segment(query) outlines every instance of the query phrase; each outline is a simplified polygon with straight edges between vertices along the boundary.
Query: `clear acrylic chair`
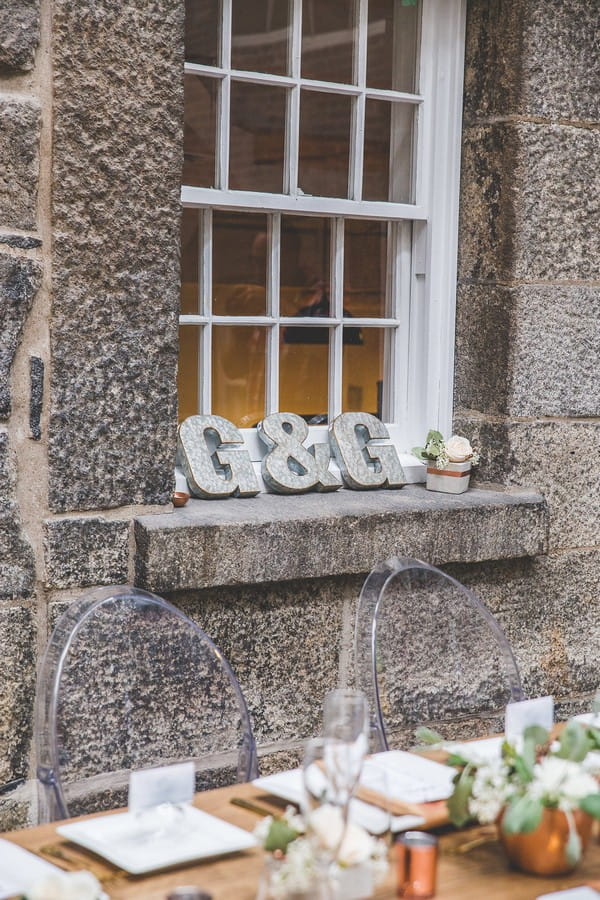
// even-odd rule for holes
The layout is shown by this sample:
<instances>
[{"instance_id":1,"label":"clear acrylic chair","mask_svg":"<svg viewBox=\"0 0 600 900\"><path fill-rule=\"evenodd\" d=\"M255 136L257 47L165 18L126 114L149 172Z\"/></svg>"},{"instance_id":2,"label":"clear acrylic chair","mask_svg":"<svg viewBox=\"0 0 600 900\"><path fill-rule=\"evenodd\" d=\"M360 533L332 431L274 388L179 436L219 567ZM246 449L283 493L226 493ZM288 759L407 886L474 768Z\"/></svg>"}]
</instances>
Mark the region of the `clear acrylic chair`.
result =
<instances>
[{"instance_id":1,"label":"clear acrylic chair","mask_svg":"<svg viewBox=\"0 0 600 900\"><path fill-rule=\"evenodd\" d=\"M246 703L232 669L206 634L179 610L160 597L129 586L115 586L94 590L70 604L58 621L51 636L38 679L35 729L41 822L126 805L129 771L188 759L195 762L197 790L250 779L257 775L256 749Z\"/></svg>"},{"instance_id":2,"label":"clear acrylic chair","mask_svg":"<svg viewBox=\"0 0 600 900\"><path fill-rule=\"evenodd\" d=\"M372 746L381 749L408 749L416 743L415 730L424 725L439 731L446 740L502 732L505 704L524 699L518 668L506 636L489 610L474 594L449 575L420 560L393 558L376 565L364 583L357 608L354 651L356 687L366 692L371 710Z\"/></svg>"}]
</instances>

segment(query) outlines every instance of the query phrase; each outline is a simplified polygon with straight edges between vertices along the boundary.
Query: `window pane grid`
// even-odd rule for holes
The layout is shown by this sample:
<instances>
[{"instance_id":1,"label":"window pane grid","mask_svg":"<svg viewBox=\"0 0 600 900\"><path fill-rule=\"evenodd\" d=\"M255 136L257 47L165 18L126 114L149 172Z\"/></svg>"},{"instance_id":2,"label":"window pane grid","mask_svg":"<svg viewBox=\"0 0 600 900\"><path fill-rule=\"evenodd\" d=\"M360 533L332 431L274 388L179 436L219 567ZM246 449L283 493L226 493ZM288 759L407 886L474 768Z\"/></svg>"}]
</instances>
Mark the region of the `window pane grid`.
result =
<instances>
[{"instance_id":1,"label":"window pane grid","mask_svg":"<svg viewBox=\"0 0 600 900\"><path fill-rule=\"evenodd\" d=\"M180 325L196 326L198 337L198 398L201 413L214 411L215 364L211 352L224 353L213 342L213 326L222 336L244 325L265 348L264 407L267 414L280 409L282 348L289 344L316 348L326 338L328 421L355 402L344 394L355 389L344 374L344 359L354 360L364 340L355 336L364 328L378 343L380 364L386 375L378 384L377 409L389 421L397 421L402 404L396 386L400 365L406 365L408 328L400 327L410 309L411 275L411 221L427 219L427 208L415 206L412 187L409 198L398 202L401 192L393 180L395 149L393 136L390 140L389 199L363 200L367 101L375 100L388 105L392 124L408 110L418 111L425 99L419 94L367 85L367 48L369 33L369 0L354 0L351 29L353 34L352 71L347 74L352 83L302 78L302 22L303 0L289 0L290 24L287 45L289 75L240 70L231 68L233 0L220 0L222 16L218 66L186 62L185 73L214 79L218 84L215 166L215 188L184 186L182 193L183 206L197 208L200 222L199 236L198 313L181 315ZM211 207L241 214L258 210L266 214L266 315L218 315L213 312L213 223ZM232 90L237 82L285 91L285 111L282 123L284 142L281 155L282 193L265 194L258 189L241 191L231 172L231 141L241 133L238 118L232 135ZM330 222L329 315L280 315L282 214L302 217L323 216ZM322 189L302 191L303 181L299 179L302 91L349 99L347 173L347 195L322 196ZM380 300L382 317L352 315L345 308L344 242L347 218L387 222L387 253ZM357 280L351 306L368 312L374 301ZM419 140L417 115L413 115L412 148L408 177L413 185L415 149ZM320 183L327 180L326 162L320 173ZM318 121L313 118L312 131L318 135ZM329 75L329 68L321 66L318 74ZM375 411L370 387L369 411ZM329 144L339 139L332 131ZM367 245L359 251L370 256ZM376 152L386 152L382 142ZM368 354L362 353L363 368Z\"/></svg>"}]
</instances>

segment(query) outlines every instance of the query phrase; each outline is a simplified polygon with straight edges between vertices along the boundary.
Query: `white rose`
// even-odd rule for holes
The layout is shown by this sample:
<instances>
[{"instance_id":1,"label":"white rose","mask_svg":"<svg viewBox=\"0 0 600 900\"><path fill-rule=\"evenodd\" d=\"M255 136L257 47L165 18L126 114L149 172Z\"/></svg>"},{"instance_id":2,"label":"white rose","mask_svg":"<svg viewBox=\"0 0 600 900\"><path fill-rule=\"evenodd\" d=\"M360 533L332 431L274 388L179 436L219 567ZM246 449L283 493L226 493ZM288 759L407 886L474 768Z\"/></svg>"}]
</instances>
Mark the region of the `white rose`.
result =
<instances>
[{"instance_id":1,"label":"white rose","mask_svg":"<svg viewBox=\"0 0 600 900\"><path fill-rule=\"evenodd\" d=\"M335 850L339 844L341 839L344 826L343 816L340 808L331 804L325 804L311 812L308 820L309 828L314 834L323 847L329 850Z\"/></svg>"},{"instance_id":2,"label":"white rose","mask_svg":"<svg viewBox=\"0 0 600 900\"><path fill-rule=\"evenodd\" d=\"M91 873L83 871L79 872L51 875L37 882L27 893L28 900L99 900L103 895L101 885Z\"/></svg>"},{"instance_id":3,"label":"white rose","mask_svg":"<svg viewBox=\"0 0 600 900\"><path fill-rule=\"evenodd\" d=\"M468 439L454 434L445 444L447 454L449 461L457 463L464 462L473 456L473 449Z\"/></svg>"},{"instance_id":4,"label":"white rose","mask_svg":"<svg viewBox=\"0 0 600 900\"><path fill-rule=\"evenodd\" d=\"M374 840L365 829L353 823L349 823L346 830L339 852L338 857L340 863L346 866L351 866L363 863L370 859L374 851Z\"/></svg>"}]
</instances>

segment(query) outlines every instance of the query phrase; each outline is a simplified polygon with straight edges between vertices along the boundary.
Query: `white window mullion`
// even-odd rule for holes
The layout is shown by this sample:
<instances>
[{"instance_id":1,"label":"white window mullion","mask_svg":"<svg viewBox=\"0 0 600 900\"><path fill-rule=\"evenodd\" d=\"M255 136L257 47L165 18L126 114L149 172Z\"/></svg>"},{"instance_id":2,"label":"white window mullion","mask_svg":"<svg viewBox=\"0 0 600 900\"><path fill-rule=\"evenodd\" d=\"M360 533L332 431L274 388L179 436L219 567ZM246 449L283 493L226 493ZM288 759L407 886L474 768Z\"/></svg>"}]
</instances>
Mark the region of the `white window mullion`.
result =
<instances>
[{"instance_id":1,"label":"white window mullion","mask_svg":"<svg viewBox=\"0 0 600 900\"><path fill-rule=\"evenodd\" d=\"M222 78L219 88L219 97L217 113L217 136L216 149L217 153L216 168L216 187L221 190L228 190L229 181L230 112L231 80L229 73ZM222 0L222 10L220 42L221 67L228 72L230 71L231 56L232 0Z\"/></svg>"},{"instance_id":2,"label":"white window mullion","mask_svg":"<svg viewBox=\"0 0 600 900\"><path fill-rule=\"evenodd\" d=\"M279 314L280 310L280 260L281 218L280 214L269 215L268 230L267 288L267 314L275 320L275 324L268 328L266 360L266 411L267 415L278 411L279 396L280 338Z\"/></svg>"},{"instance_id":3,"label":"white window mullion","mask_svg":"<svg viewBox=\"0 0 600 900\"><path fill-rule=\"evenodd\" d=\"M342 412L342 390L343 330L344 246L344 219L336 218L331 223L331 253L330 274L331 278L330 295L330 315L338 323L330 330L329 351L329 420L331 421Z\"/></svg>"},{"instance_id":4,"label":"white window mullion","mask_svg":"<svg viewBox=\"0 0 600 900\"><path fill-rule=\"evenodd\" d=\"M361 91L352 102L349 186L349 197L354 200L360 200L362 196L366 96L364 91L366 83L368 23L368 7L367 0L355 0L354 53L353 67L354 71L354 80Z\"/></svg>"},{"instance_id":5,"label":"white window mullion","mask_svg":"<svg viewBox=\"0 0 600 900\"><path fill-rule=\"evenodd\" d=\"M199 251L200 296L199 301L199 312L206 320L206 324L201 327L199 338L200 364L198 370L199 383L198 388L199 405L201 414L210 414L212 406L212 324L210 320L212 313L212 225L213 217L212 210L206 209L200 212L199 235L200 246Z\"/></svg>"},{"instance_id":6,"label":"white window mullion","mask_svg":"<svg viewBox=\"0 0 600 900\"><path fill-rule=\"evenodd\" d=\"M284 192L292 196L297 195L298 185L299 127L300 111L300 85L301 63L302 21L302 0L290 0L291 26L291 35L289 45L289 70L291 78L291 86L287 94L285 142L284 181Z\"/></svg>"}]
</instances>

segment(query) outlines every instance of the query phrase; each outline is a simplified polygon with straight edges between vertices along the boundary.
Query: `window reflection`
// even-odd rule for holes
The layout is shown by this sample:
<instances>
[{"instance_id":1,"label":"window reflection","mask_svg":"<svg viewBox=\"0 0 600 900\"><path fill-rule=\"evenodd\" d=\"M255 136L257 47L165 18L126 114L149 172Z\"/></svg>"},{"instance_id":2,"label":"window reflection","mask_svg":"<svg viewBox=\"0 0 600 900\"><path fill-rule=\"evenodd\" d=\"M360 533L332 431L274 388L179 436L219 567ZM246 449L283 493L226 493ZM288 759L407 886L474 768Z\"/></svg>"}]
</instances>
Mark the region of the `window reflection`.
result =
<instances>
[{"instance_id":1,"label":"window reflection","mask_svg":"<svg viewBox=\"0 0 600 900\"><path fill-rule=\"evenodd\" d=\"M351 112L351 99L345 96L304 90L301 95L300 112L299 172L298 179L299 186L304 193L320 196L348 197L349 151Z\"/></svg>"},{"instance_id":2,"label":"window reflection","mask_svg":"<svg viewBox=\"0 0 600 900\"><path fill-rule=\"evenodd\" d=\"M231 56L232 68L241 70L266 72L283 75L288 74L289 8L289 0L246 0L233 0L232 13L232 37Z\"/></svg>"},{"instance_id":3,"label":"window reflection","mask_svg":"<svg viewBox=\"0 0 600 900\"><path fill-rule=\"evenodd\" d=\"M368 327L362 329L363 342L359 345L345 341L343 351L342 382L342 412L369 412L382 420L382 395L385 329Z\"/></svg>"},{"instance_id":4,"label":"window reflection","mask_svg":"<svg viewBox=\"0 0 600 900\"><path fill-rule=\"evenodd\" d=\"M213 215L213 314L218 315L266 315L267 244L267 216L263 214L250 214L215 211Z\"/></svg>"},{"instance_id":5,"label":"window reflection","mask_svg":"<svg viewBox=\"0 0 600 900\"><path fill-rule=\"evenodd\" d=\"M266 328L256 326L242 326L216 325L213 328L212 391L212 412L225 417L239 427L253 427L265 416L265 375L266 353Z\"/></svg>"},{"instance_id":6,"label":"window reflection","mask_svg":"<svg viewBox=\"0 0 600 900\"><path fill-rule=\"evenodd\" d=\"M281 192L283 188L283 171L285 132L286 91L282 88L233 81L231 85L231 120L229 185L231 189L272 192Z\"/></svg>"}]
</instances>

